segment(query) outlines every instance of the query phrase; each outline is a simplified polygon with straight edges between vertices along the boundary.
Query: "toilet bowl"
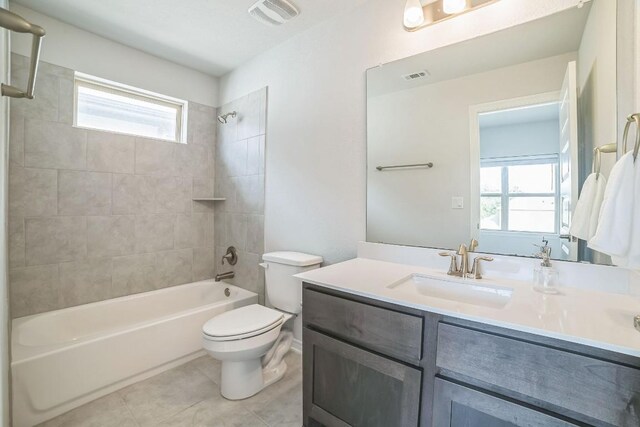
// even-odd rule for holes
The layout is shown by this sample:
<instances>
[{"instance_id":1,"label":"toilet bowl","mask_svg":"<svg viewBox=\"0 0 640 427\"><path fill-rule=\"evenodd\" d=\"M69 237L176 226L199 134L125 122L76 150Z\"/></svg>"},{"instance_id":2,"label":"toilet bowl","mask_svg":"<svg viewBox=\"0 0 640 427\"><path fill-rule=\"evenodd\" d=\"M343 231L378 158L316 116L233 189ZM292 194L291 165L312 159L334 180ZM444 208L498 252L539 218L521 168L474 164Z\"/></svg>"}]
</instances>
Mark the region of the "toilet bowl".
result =
<instances>
[{"instance_id":1,"label":"toilet bowl","mask_svg":"<svg viewBox=\"0 0 640 427\"><path fill-rule=\"evenodd\" d=\"M282 378L288 366L282 359L291 346L293 336L290 331L282 330L282 326L302 310L301 297L302 283L292 275L320 266L322 262L321 257L294 252L276 252L263 255L264 263L260 264L265 270L265 286L268 298L275 308L271 308L256 304L235 309L221 314L209 320L203 327L203 346L209 355L222 362L220 386L222 395L229 400L238 400L250 397Z\"/></svg>"},{"instance_id":2,"label":"toilet bowl","mask_svg":"<svg viewBox=\"0 0 640 427\"><path fill-rule=\"evenodd\" d=\"M280 335L282 325L293 316L260 305L254 304L226 312L208 321L203 327L203 347L211 356L222 362L221 377L221 394L228 399L233 400L243 399L253 395L272 383L280 379L286 370L286 364L275 369L275 375L268 376L264 375L262 358L273 346Z\"/></svg>"}]
</instances>

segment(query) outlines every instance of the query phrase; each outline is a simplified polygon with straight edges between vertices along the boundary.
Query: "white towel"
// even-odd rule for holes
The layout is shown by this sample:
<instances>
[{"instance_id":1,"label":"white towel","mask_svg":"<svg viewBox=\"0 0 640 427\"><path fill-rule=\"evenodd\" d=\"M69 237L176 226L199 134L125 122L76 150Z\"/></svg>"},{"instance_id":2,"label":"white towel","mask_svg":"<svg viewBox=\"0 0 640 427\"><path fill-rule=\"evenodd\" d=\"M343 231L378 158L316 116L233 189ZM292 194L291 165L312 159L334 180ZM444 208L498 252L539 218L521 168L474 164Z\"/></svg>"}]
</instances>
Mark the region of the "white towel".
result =
<instances>
[{"instance_id":1,"label":"white towel","mask_svg":"<svg viewBox=\"0 0 640 427\"><path fill-rule=\"evenodd\" d=\"M588 241L594 236L596 231L601 207L606 186L606 178L601 174L592 173L586 179L572 217L570 229L569 233L573 236L583 240Z\"/></svg>"},{"instance_id":2,"label":"white towel","mask_svg":"<svg viewBox=\"0 0 640 427\"><path fill-rule=\"evenodd\" d=\"M609 255L620 262L625 264L631 248L633 219L634 215L634 202L640 202L640 193L635 197L635 180L637 176L632 153L628 152L615 165L612 170L606 188L600 212L596 233L588 243L589 248ZM640 232L639 228L636 232Z\"/></svg>"},{"instance_id":3,"label":"white towel","mask_svg":"<svg viewBox=\"0 0 640 427\"><path fill-rule=\"evenodd\" d=\"M628 237L629 241L629 249L627 254L622 257L612 257L612 260L615 265L632 269L640 269L640 160L636 160L634 167L634 171L635 175L633 192L631 196L633 203L632 221L630 227L630 232Z\"/></svg>"}]
</instances>

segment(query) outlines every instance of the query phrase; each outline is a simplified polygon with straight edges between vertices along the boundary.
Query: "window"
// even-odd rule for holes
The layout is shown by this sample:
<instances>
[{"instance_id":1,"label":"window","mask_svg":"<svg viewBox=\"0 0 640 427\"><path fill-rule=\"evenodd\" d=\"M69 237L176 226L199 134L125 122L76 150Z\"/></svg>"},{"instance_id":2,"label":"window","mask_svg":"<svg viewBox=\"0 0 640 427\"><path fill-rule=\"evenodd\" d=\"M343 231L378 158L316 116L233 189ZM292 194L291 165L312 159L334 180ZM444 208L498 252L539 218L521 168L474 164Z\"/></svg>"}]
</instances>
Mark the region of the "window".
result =
<instances>
[{"instance_id":1,"label":"window","mask_svg":"<svg viewBox=\"0 0 640 427\"><path fill-rule=\"evenodd\" d=\"M187 102L173 98L105 80L79 73L75 74L75 98L74 125L78 127L108 131L184 143L186 139L186 124Z\"/></svg>"},{"instance_id":2,"label":"window","mask_svg":"<svg viewBox=\"0 0 640 427\"><path fill-rule=\"evenodd\" d=\"M559 185L558 176L559 160L557 155L549 156L529 156L513 158L485 159L481 161L480 178L481 191L480 204L480 228L486 230L496 230L516 232L533 232L558 233L558 217Z\"/></svg>"}]
</instances>

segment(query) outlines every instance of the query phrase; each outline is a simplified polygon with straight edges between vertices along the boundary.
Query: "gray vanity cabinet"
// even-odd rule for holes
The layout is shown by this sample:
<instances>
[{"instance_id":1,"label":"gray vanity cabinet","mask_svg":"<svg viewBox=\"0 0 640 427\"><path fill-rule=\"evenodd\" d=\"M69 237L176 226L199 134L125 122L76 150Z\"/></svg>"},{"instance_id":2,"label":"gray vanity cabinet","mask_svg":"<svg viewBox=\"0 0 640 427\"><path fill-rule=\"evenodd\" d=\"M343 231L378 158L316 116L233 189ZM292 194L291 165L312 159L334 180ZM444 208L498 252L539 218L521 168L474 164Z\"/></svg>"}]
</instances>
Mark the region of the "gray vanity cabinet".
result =
<instances>
[{"instance_id":1,"label":"gray vanity cabinet","mask_svg":"<svg viewBox=\"0 0 640 427\"><path fill-rule=\"evenodd\" d=\"M320 333L310 330L304 330L304 349L305 365L310 368L310 372L304 374L311 377L310 388L305 394L305 406L308 418L316 421L316 425L337 426L389 427L395 425L418 426L420 399L421 372L417 369L367 351Z\"/></svg>"},{"instance_id":2,"label":"gray vanity cabinet","mask_svg":"<svg viewBox=\"0 0 640 427\"><path fill-rule=\"evenodd\" d=\"M552 415L528 407L514 401L508 400L474 389L439 378L435 382L433 417L433 425L445 427L565 427L582 425L560 419Z\"/></svg>"},{"instance_id":3,"label":"gray vanity cabinet","mask_svg":"<svg viewBox=\"0 0 640 427\"><path fill-rule=\"evenodd\" d=\"M591 426L602 427L640 427L640 359L587 346L412 309L352 295L304 283L303 300L304 425L308 427L333 426L394 427L543 427Z\"/></svg>"}]
</instances>

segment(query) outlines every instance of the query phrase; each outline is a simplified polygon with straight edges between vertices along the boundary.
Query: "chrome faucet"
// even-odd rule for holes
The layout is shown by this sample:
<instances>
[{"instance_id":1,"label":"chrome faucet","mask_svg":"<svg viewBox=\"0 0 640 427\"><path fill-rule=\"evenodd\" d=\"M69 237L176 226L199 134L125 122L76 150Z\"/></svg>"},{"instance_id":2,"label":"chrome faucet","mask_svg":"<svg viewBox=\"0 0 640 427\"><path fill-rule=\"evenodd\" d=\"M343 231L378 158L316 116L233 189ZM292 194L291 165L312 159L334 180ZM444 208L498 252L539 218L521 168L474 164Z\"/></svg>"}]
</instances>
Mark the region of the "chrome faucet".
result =
<instances>
[{"instance_id":1,"label":"chrome faucet","mask_svg":"<svg viewBox=\"0 0 640 427\"><path fill-rule=\"evenodd\" d=\"M235 273L232 271L231 271L215 275L215 282L219 282L222 280L235 278Z\"/></svg>"},{"instance_id":2,"label":"chrome faucet","mask_svg":"<svg viewBox=\"0 0 640 427\"><path fill-rule=\"evenodd\" d=\"M480 270L480 261L493 261L493 257L481 256L477 256L474 260L470 269L469 266L469 252L475 249L478 245L477 240L473 239L469 250L465 244L461 244L457 252L440 252L439 256L447 256L451 258L449 269L447 275L465 278L481 279L482 277ZM458 256L460 256L460 262L458 265Z\"/></svg>"}]
</instances>

